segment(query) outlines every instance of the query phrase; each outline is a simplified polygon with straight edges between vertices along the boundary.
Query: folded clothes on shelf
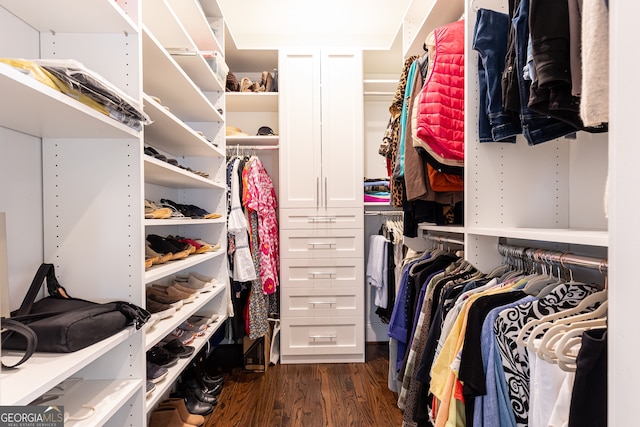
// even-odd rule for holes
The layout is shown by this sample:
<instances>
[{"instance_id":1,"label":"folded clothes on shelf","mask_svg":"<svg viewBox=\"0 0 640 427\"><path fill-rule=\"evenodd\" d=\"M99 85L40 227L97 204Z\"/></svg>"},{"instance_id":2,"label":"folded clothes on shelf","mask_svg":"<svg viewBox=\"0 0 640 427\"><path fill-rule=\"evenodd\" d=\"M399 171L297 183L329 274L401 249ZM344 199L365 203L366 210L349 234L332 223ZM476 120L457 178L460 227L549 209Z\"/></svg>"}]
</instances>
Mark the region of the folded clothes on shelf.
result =
<instances>
[{"instance_id":1,"label":"folded clothes on shelf","mask_svg":"<svg viewBox=\"0 0 640 427\"><path fill-rule=\"evenodd\" d=\"M40 82L56 90L65 94L131 128L140 131L143 126L151 123L149 116L144 112L142 106L134 99L94 71L87 68L80 62L69 59L46 59L30 60L6 58L0 58L0 61L30 75Z\"/></svg>"}]
</instances>

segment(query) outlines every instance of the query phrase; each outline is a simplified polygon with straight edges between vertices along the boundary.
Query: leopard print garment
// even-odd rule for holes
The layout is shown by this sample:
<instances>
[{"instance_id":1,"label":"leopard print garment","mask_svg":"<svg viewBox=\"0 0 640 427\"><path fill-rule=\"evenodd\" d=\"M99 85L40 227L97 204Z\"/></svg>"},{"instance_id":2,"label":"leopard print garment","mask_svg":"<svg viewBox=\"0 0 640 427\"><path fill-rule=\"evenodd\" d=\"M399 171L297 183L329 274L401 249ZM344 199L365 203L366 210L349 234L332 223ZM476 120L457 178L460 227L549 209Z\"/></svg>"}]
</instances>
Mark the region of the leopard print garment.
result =
<instances>
[{"instance_id":1,"label":"leopard print garment","mask_svg":"<svg viewBox=\"0 0 640 427\"><path fill-rule=\"evenodd\" d=\"M391 170L394 170L398 152L400 128L400 117L405 96L408 74L412 63L420 57L416 55L410 57L405 60L402 72L394 97L393 101L389 109L392 121L391 126L392 133L391 138L390 150ZM402 208L403 193L405 192L404 182L392 179L390 181L391 201L391 205L396 208Z\"/></svg>"}]
</instances>

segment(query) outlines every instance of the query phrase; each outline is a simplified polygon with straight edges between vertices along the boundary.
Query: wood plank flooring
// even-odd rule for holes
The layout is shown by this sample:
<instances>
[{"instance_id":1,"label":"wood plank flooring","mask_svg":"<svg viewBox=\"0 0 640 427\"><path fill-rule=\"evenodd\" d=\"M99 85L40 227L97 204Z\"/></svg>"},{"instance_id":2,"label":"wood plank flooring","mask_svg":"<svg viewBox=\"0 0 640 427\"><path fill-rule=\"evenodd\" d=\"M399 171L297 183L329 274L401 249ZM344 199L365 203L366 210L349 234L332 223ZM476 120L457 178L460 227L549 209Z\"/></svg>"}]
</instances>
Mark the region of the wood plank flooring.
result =
<instances>
[{"instance_id":1,"label":"wood plank flooring","mask_svg":"<svg viewBox=\"0 0 640 427\"><path fill-rule=\"evenodd\" d=\"M391 427L402 425L402 414L396 404L397 396L387 387L388 363L388 345L372 343L366 345L366 362L358 364L331 364L271 365L265 373L248 373L238 366L222 371L225 377L225 384L213 413L207 417L206 427L339 427L355 426Z\"/></svg>"}]
</instances>

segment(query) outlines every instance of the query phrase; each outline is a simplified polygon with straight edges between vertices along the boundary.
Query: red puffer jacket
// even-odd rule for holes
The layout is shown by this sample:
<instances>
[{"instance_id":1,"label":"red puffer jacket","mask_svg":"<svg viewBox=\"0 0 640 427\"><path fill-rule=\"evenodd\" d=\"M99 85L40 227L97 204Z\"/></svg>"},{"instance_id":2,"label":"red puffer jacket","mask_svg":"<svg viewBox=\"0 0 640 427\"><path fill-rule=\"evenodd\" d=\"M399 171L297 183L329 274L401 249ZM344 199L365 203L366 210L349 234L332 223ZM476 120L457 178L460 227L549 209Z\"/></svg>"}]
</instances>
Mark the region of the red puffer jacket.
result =
<instances>
[{"instance_id":1,"label":"red puffer jacket","mask_svg":"<svg viewBox=\"0 0 640 427\"><path fill-rule=\"evenodd\" d=\"M415 111L417 115L414 130L417 142L430 154L437 159L448 160L450 164L458 163L462 166L464 155L464 20L456 22L434 29L435 51L433 59L433 69L416 100Z\"/></svg>"}]
</instances>

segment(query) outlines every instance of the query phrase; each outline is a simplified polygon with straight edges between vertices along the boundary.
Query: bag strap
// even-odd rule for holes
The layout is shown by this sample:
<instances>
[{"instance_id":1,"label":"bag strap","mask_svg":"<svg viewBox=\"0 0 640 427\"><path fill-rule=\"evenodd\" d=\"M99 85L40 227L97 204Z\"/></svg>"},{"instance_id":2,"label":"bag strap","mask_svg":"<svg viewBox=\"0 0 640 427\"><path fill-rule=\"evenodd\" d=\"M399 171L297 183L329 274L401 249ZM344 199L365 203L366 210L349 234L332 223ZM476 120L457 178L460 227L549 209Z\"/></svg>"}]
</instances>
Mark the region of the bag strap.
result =
<instances>
[{"instance_id":1,"label":"bag strap","mask_svg":"<svg viewBox=\"0 0 640 427\"><path fill-rule=\"evenodd\" d=\"M27 344L25 352L20 360L16 363L11 365L7 365L3 362L0 363L5 368L14 368L26 362L34 353L36 349L38 341L36 333L29 327L17 321L6 318L2 318L0 323L2 329L7 331L2 333L2 342L3 342L15 333L22 335L26 340Z\"/></svg>"},{"instance_id":2,"label":"bag strap","mask_svg":"<svg viewBox=\"0 0 640 427\"><path fill-rule=\"evenodd\" d=\"M149 319L151 315L148 311L140 307L130 303L119 300L117 308L128 320L128 324L132 324L135 326L136 330L141 328Z\"/></svg>"},{"instance_id":3,"label":"bag strap","mask_svg":"<svg viewBox=\"0 0 640 427\"><path fill-rule=\"evenodd\" d=\"M20 308L12 315L17 316L29 314L37 296L46 278L47 289L50 295L57 298L69 298L69 297L65 289L59 284L55 275L54 264L42 263L35 275Z\"/></svg>"}]
</instances>

